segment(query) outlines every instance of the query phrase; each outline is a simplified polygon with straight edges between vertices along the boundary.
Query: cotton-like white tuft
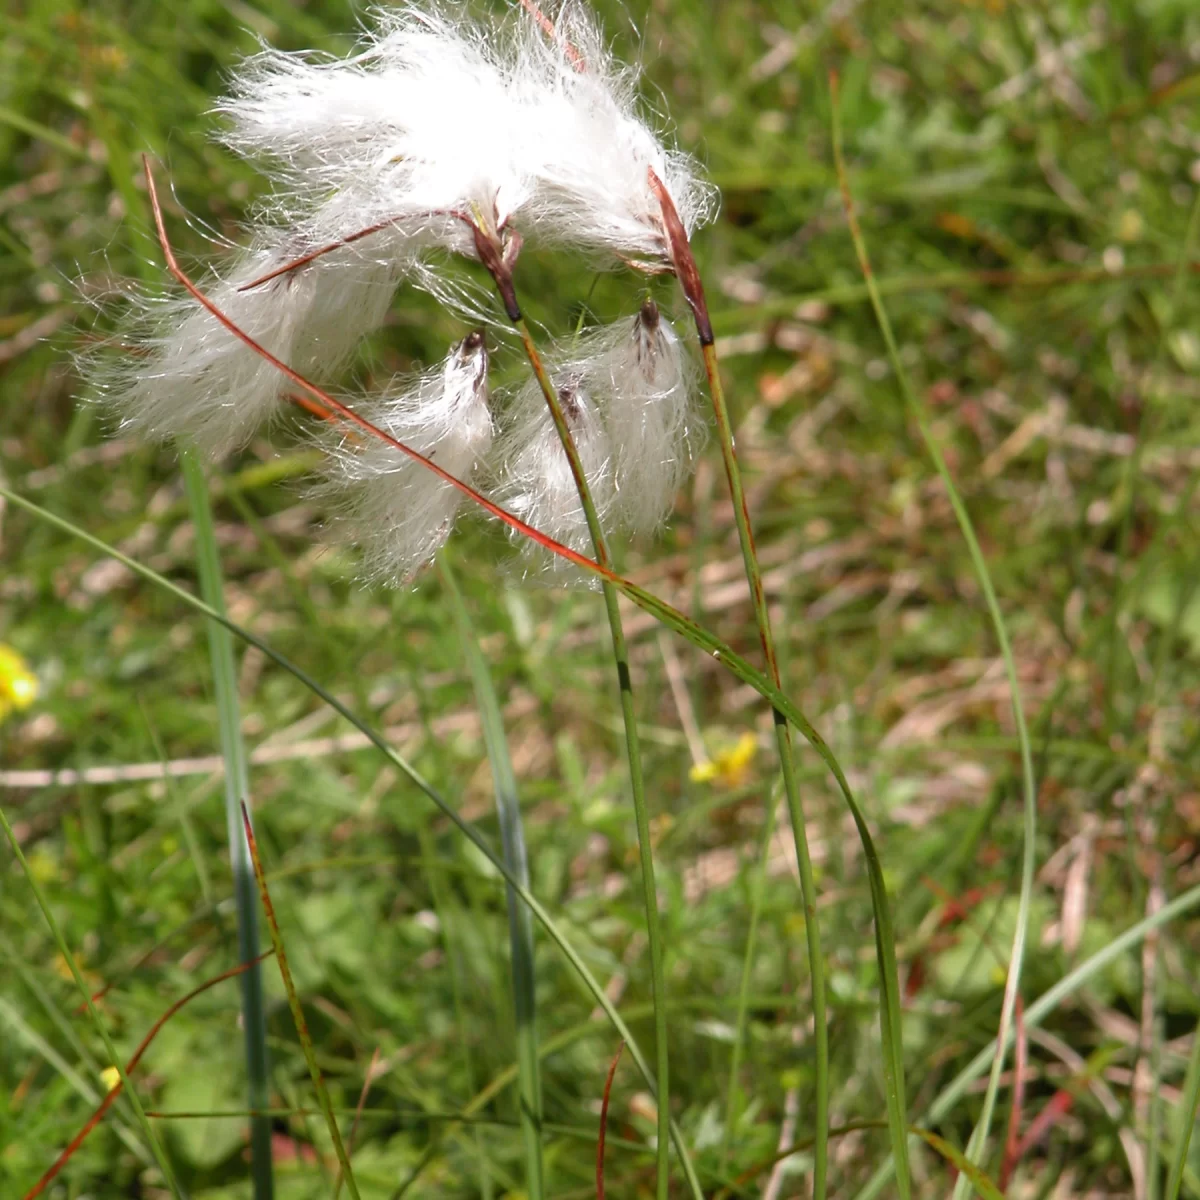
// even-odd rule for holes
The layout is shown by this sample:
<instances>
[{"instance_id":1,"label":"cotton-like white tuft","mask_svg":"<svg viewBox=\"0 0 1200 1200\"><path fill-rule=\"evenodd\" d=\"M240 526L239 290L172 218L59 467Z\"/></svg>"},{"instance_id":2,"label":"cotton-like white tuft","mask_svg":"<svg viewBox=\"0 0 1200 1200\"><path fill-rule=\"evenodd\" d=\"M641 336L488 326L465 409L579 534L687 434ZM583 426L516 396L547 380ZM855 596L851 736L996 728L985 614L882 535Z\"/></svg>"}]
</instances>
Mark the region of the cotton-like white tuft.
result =
<instances>
[{"instance_id":1,"label":"cotton-like white tuft","mask_svg":"<svg viewBox=\"0 0 1200 1200\"><path fill-rule=\"evenodd\" d=\"M593 394L599 399L615 453L613 513L619 523L633 533L653 533L663 523L704 439L705 428L696 406L695 368L678 336L652 300L646 300L635 319L619 322L591 336L582 349L589 355L579 366Z\"/></svg>"},{"instance_id":2,"label":"cotton-like white tuft","mask_svg":"<svg viewBox=\"0 0 1200 1200\"><path fill-rule=\"evenodd\" d=\"M240 154L257 161L276 185L265 209L276 224L304 225L317 240L335 241L379 221L392 220L395 235L414 249L438 246L473 256L475 243L464 214L494 233L510 226L566 244L662 262L669 257L657 200L648 181L651 168L669 190L688 233L714 215L716 195L688 156L668 147L638 110L638 70L617 64L585 5L568 0L547 10L554 36L523 11L502 22L476 24L457 9L411 5L377 11L360 50L345 60L268 50L248 60L234 77L232 93L216 107L229 121L221 140Z\"/></svg>"},{"instance_id":3,"label":"cotton-like white tuft","mask_svg":"<svg viewBox=\"0 0 1200 1200\"><path fill-rule=\"evenodd\" d=\"M501 230L529 197L531 184L518 133L521 117L502 42L460 14L405 6L378 12L361 51L343 60L268 50L248 60L234 77L232 94L216 107L230 121L222 140L241 155L257 160L276 186L266 207L275 222L300 223L332 241L379 221L392 220L394 235L416 249L437 246L472 255L475 241L464 215L493 231Z\"/></svg>"},{"instance_id":4,"label":"cotton-like white tuft","mask_svg":"<svg viewBox=\"0 0 1200 1200\"><path fill-rule=\"evenodd\" d=\"M223 326L219 320L191 297L149 299L134 297L140 311L118 336L126 351L94 356L90 373L94 390L120 413L123 429L160 439L186 438L215 458L244 444L275 411L290 384L281 372ZM328 378L342 366L360 339L383 322L397 281L392 268L362 259L352 246L250 290L239 289L305 252L303 240L277 238L274 244L245 251L226 276L213 276L203 289L219 310L265 349L307 377Z\"/></svg>"},{"instance_id":5,"label":"cotton-like white tuft","mask_svg":"<svg viewBox=\"0 0 1200 1200\"><path fill-rule=\"evenodd\" d=\"M536 21L523 22L512 79L528 115L523 125L537 186L527 214L530 227L559 241L617 254L669 261L659 202L650 186L648 171L652 169L668 189L689 235L716 214L716 190L700 177L693 158L668 146L641 112L638 97L639 69L617 63L605 44L601 30L587 7L576 0L568 0L545 11L555 33L549 37Z\"/></svg>"},{"instance_id":6,"label":"cotton-like white tuft","mask_svg":"<svg viewBox=\"0 0 1200 1200\"><path fill-rule=\"evenodd\" d=\"M355 430L331 447L319 493L334 500L337 518L350 539L363 549L363 576L398 586L408 582L447 540L462 500L460 491L396 448ZM380 430L429 458L460 481L469 482L492 445L493 427L488 405L487 354L482 333L473 333L455 348L439 367L422 375L404 387L357 410Z\"/></svg>"},{"instance_id":7,"label":"cotton-like white tuft","mask_svg":"<svg viewBox=\"0 0 1200 1200\"><path fill-rule=\"evenodd\" d=\"M689 473L705 431L695 403L695 370L681 341L652 300L647 300L637 315L570 340L552 349L546 359L606 534L619 527L636 534L655 532L667 517L678 490ZM539 386L531 380L517 396L498 447L500 502L535 528L578 551L591 554L592 547L577 486Z\"/></svg>"},{"instance_id":8,"label":"cotton-like white tuft","mask_svg":"<svg viewBox=\"0 0 1200 1200\"><path fill-rule=\"evenodd\" d=\"M510 424L496 452L500 465L499 503L531 526L576 551L591 555L593 547L575 479L539 385L533 381L517 395ZM558 396L602 525L612 504L612 447L596 406L577 376L555 371ZM533 543L524 543L527 556L538 556ZM565 564L555 557L554 567Z\"/></svg>"}]
</instances>

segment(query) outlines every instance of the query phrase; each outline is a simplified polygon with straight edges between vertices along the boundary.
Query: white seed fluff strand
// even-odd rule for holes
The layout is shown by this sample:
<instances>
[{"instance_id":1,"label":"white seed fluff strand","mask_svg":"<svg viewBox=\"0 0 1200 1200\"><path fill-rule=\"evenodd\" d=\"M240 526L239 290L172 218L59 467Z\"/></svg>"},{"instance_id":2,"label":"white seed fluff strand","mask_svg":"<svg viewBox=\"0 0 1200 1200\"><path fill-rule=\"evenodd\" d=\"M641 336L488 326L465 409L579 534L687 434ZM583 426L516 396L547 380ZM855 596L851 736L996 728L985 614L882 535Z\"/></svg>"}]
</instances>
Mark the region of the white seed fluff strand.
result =
<instances>
[{"instance_id":1,"label":"white seed fluff strand","mask_svg":"<svg viewBox=\"0 0 1200 1200\"><path fill-rule=\"evenodd\" d=\"M593 549L585 514L571 466L538 383L532 380L517 396L510 418L511 422L497 450L501 476L498 488L499 503L531 526L580 553L592 554ZM553 371L559 399L602 525L612 504L612 447L594 402L576 376ZM555 569L575 570L557 558L547 559L532 542L524 541L524 560Z\"/></svg>"},{"instance_id":2,"label":"white seed fluff strand","mask_svg":"<svg viewBox=\"0 0 1200 1200\"><path fill-rule=\"evenodd\" d=\"M334 501L334 518L344 535L362 549L362 577L396 586L406 585L448 539L463 497L457 489L392 446L356 431L326 449L330 451L318 495ZM457 479L469 483L492 446L493 426L488 406L487 353L480 333L466 338L439 367L370 404L358 407L362 415L379 429L432 460Z\"/></svg>"},{"instance_id":3,"label":"white seed fluff strand","mask_svg":"<svg viewBox=\"0 0 1200 1200\"><path fill-rule=\"evenodd\" d=\"M690 473L706 432L697 403L696 368L676 332L649 299L634 319L627 319L594 334L580 348L586 356L576 366L601 408L615 454L613 517L632 534L656 533L669 514L678 491Z\"/></svg>"}]
</instances>

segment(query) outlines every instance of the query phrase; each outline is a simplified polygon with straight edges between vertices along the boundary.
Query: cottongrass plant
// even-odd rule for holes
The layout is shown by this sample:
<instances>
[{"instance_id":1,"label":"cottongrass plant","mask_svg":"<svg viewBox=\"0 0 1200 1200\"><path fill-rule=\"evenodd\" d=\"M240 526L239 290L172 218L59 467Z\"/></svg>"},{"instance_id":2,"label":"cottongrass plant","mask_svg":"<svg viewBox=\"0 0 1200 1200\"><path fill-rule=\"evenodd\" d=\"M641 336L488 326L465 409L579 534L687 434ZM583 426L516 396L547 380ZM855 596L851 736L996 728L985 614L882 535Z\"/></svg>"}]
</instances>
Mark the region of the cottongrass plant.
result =
<instances>
[{"instance_id":1,"label":"cottongrass plant","mask_svg":"<svg viewBox=\"0 0 1200 1200\"><path fill-rule=\"evenodd\" d=\"M667 1196L671 1122L662 946L631 678L607 536L612 532L652 533L662 525L702 438L691 351L651 299L633 316L539 351L523 318L514 271L525 240L648 273L674 273L694 318L770 678L759 689L774 695L783 777L800 865L813 986L817 1075L814 1194L824 1198L829 1081L823 971L814 884L796 783L785 702L701 282L689 239L715 212L715 193L690 158L671 147L641 111L637 71L615 61L591 12L574 0L545 11L523 0L524 11L484 24L456 10L409 5L376 13L359 52L345 59L267 50L245 62L217 111L225 118L224 143L259 166L272 185L248 232L248 247L198 289L168 260L189 295L139 303L135 323L120 334L138 349L93 375L129 429L157 437L186 437L215 457L245 442L287 402L289 383L301 383L330 422L313 422L304 432L326 455L321 486L345 519L335 523L363 548L366 576L406 585L448 539L464 493L555 551L599 571L617 668L640 849L655 1016L658 1125L657 1196ZM489 389L485 333L471 333L430 372L374 393L339 401L308 381L336 376L364 335L382 324L395 288L406 282L425 289L472 322L498 323L492 307L453 264L454 255L476 260L490 275L535 376L512 396ZM799 726L830 764L856 817L874 875L879 871L868 833L837 765L802 717ZM873 893L883 942L890 941L882 883ZM902 1081L889 1074L889 1106L902 1105ZM881 970L896 970L880 948ZM699 1185L682 1155L694 1195ZM478 478L494 499L473 490Z\"/></svg>"}]
</instances>

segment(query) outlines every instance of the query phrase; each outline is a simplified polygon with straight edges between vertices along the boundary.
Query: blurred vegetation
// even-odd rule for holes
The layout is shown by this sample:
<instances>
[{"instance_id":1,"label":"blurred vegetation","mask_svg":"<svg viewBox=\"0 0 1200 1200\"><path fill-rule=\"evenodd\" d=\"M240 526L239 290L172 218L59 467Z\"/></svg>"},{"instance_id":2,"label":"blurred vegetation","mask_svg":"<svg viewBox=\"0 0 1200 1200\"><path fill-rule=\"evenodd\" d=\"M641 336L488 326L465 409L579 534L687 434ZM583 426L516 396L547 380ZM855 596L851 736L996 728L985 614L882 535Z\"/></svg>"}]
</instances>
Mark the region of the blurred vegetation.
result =
<instances>
[{"instance_id":1,"label":"blurred vegetation","mask_svg":"<svg viewBox=\"0 0 1200 1200\"><path fill-rule=\"evenodd\" d=\"M1010 629L1035 740L1039 785L1038 881L1023 992L1028 1002L1135 921L1196 884L1200 825L1200 249L1187 233L1200 196L1200 9L1190 0L738 3L601 4L620 52L643 55L653 90L724 193L721 221L699 237L789 688L855 776L895 895L910 1106L916 1116L996 1032L1022 852L1018 768L1007 687L965 547L888 368L847 233L831 161L828 69L839 71L851 184L903 357L979 530ZM226 70L261 37L279 46L347 50L361 12L330 0L181 0L177 4L11 0L0 19L0 473L10 486L192 588L192 533L174 453L111 440L107 417L82 401L71 358L119 278L157 273L159 252L125 210L140 194L140 152L159 158L178 199L168 216L180 250L208 254L207 230L232 239L261 182L209 140ZM334 1104L352 1111L379 1051L352 1157L363 1197L394 1197L420 1162L410 1195L519 1195L523 1155L511 1086L486 1104L477 1130L448 1120L515 1061L503 888L476 854L293 679L250 649L239 658L260 848ZM202 623L131 573L12 508L0 512L0 636L37 674L37 701L0 721L0 800L121 1045L130 1052L169 1003L236 961L207 644ZM775 1195L802 1195L813 1081L802 912L783 841L771 847L738 1103L728 1128L725 1097L762 820L774 784L769 713L749 690L639 614L629 616L665 913L675 1106L708 1193L761 1194L786 1125L798 1146ZM454 538L452 556L502 700L526 819L533 889L562 922L646 1046L652 1037L633 822L600 597L523 581L503 537L476 520ZM231 613L372 719L461 810L497 837L491 782L462 646L436 577L400 593L359 589L349 557L322 542L319 507L297 485L305 457L257 443L212 475ZM1156 1195L1180 1130L1179 1094L1200 1006L1200 930L1185 918L1095 975L1028 1038L1021 1112L1018 1194ZM0 1182L6 1197L30 1188L103 1094L104 1053L14 861L0 858ZM804 786L825 908L836 1124L862 1125L834 1141L832 1194L851 1197L886 1153L871 913L859 847L827 775L806 757ZM243 1118L212 1116L245 1106L235 984L210 990L168 1023L140 1068L141 1096L158 1123L190 1196L248 1197ZM544 941L537 965L551 1195L593 1195L596 1115L615 1038ZM717 456L709 451L661 542L620 548L629 573L711 624L751 659L759 652ZM276 974L268 965L280 1196L332 1195L331 1155ZM164 1195L135 1122L119 1106L70 1162L57 1197ZM641 281L529 254L518 282L547 326L632 310ZM653 1104L627 1063L614 1080L608 1158L609 1194L633 1197L652 1184ZM437 358L462 328L408 289L356 370L363 380ZM948 1166L928 1149L915 1158L918 1194L946 1195ZM978 1113L973 1091L937 1127L962 1147ZM986 1169L999 1176L1012 1091L1006 1085ZM1183 1184L1200 1195L1200 1143Z\"/></svg>"}]
</instances>

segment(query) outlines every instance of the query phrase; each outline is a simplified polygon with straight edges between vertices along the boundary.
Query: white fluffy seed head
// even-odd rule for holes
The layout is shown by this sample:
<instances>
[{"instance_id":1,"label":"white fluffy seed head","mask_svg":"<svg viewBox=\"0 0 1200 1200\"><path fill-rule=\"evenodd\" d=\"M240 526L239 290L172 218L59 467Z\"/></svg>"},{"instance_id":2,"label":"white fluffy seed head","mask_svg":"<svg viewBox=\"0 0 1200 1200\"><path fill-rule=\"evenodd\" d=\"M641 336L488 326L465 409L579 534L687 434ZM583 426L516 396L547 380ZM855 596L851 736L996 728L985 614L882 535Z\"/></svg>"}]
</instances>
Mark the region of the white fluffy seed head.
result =
<instances>
[{"instance_id":1,"label":"white fluffy seed head","mask_svg":"<svg viewBox=\"0 0 1200 1200\"><path fill-rule=\"evenodd\" d=\"M619 63L609 50L594 16L580 0L564 0L543 10L555 29L552 38L533 20L522 23L513 73L514 85L528 114L524 129L537 186L529 204L528 226L561 242L616 254L666 261L670 258L658 202L648 182L650 168L663 181L689 234L716 214L716 190L699 176L695 161L669 146L643 112L637 96L640 70Z\"/></svg>"},{"instance_id":2,"label":"white fluffy seed head","mask_svg":"<svg viewBox=\"0 0 1200 1200\"><path fill-rule=\"evenodd\" d=\"M318 494L332 501L336 524L363 552L363 577L397 586L406 585L448 539L463 496L459 491L395 447L355 430L325 447L329 452ZM362 415L383 432L429 458L460 481L469 482L492 445L493 427L488 405L487 354L482 333L472 333L437 367L365 406L358 406Z\"/></svg>"},{"instance_id":3,"label":"white fluffy seed head","mask_svg":"<svg viewBox=\"0 0 1200 1200\"><path fill-rule=\"evenodd\" d=\"M586 369L594 394L602 398L606 422L615 451L614 482L614 515L622 526L634 533L655 533L669 514L676 494L690 472L706 431L696 405L696 379L694 365L677 334L652 300L646 300L635 319L623 321L595 335Z\"/></svg>"},{"instance_id":4,"label":"white fluffy seed head","mask_svg":"<svg viewBox=\"0 0 1200 1200\"><path fill-rule=\"evenodd\" d=\"M289 384L285 376L190 296L150 297L131 295L135 310L121 325L114 342L83 365L93 391L112 405L126 430L157 439L187 438L212 457L219 457L243 444L275 413ZM382 324L398 279L392 266L362 259L351 246L247 291L241 288L307 251L307 242L293 234L242 252L225 275L212 274L201 288L216 307L267 351L306 376L329 379L342 366L364 334Z\"/></svg>"},{"instance_id":5,"label":"white fluffy seed head","mask_svg":"<svg viewBox=\"0 0 1200 1200\"><path fill-rule=\"evenodd\" d=\"M593 547L574 475L540 388L534 380L523 388L515 400L508 428L498 448L500 479L498 490L499 503L528 524L574 550L591 555ZM560 403L580 459L602 526L605 522L613 500L611 444L596 405L579 376L568 371L553 372ZM573 569L557 558L550 559L539 552L534 542L524 541L526 561L553 568Z\"/></svg>"},{"instance_id":6,"label":"white fluffy seed head","mask_svg":"<svg viewBox=\"0 0 1200 1200\"><path fill-rule=\"evenodd\" d=\"M460 215L478 215L485 225L503 227L528 199L532 184L515 135L521 119L502 42L457 11L406 6L377 11L361 51L344 60L268 50L248 60L234 77L232 94L217 106L230 122L222 140L238 153L257 160L276 185L267 209L274 220L318 226L330 240L385 218L394 220L396 234L418 248L438 246L473 255L473 236Z\"/></svg>"},{"instance_id":7,"label":"white fluffy seed head","mask_svg":"<svg viewBox=\"0 0 1200 1200\"><path fill-rule=\"evenodd\" d=\"M555 35L523 11L485 25L474 22L459 8L405 5L375 12L361 49L346 60L268 50L248 60L234 77L231 94L216 107L229 121L223 142L261 165L276 187L264 208L274 223L305 226L317 240L335 240L376 221L394 220L393 236L417 251L437 246L473 256L473 236L457 214L470 214L492 229L514 226L560 243L627 257L668 258L659 207L649 184L649 168L664 182L689 233L715 212L715 191L699 177L693 160L668 146L639 108L639 73L615 61L591 12L577 0L566 0L545 10Z\"/></svg>"}]
</instances>

